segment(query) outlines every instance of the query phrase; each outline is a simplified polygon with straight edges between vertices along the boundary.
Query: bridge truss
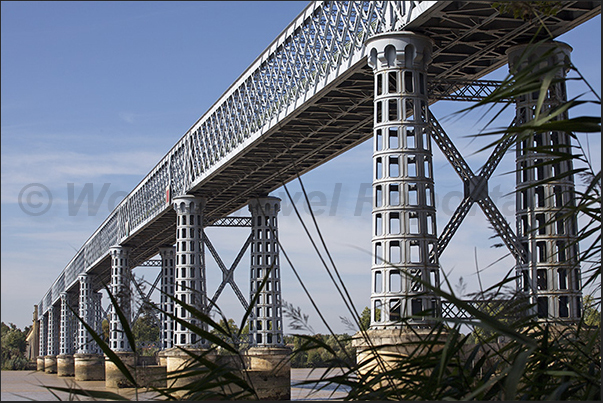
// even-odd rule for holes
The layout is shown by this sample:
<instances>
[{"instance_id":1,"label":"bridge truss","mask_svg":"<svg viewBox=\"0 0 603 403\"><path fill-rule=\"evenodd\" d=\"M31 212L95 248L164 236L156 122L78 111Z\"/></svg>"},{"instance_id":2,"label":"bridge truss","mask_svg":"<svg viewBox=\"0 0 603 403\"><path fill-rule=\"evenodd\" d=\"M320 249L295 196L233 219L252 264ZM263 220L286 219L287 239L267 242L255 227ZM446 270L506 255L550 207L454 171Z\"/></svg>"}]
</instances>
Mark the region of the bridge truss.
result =
<instances>
[{"instance_id":1,"label":"bridge truss","mask_svg":"<svg viewBox=\"0 0 603 403\"><path fill-rule=\"evenodd\" d=\"M96 275L97 281L108 283L110 268L109 247L120 244L131 248L131 267L141 264L156 254L159 246L175 243L175 213L169 203L173 197L186 194L206 196L205 217L208 225L219 222L245 205L251 197L267 194L300 175L311 170L372 137L373 105L373 74L367 66L364 44L369 37L388 31L411 30L428 36L434 40L433 60L429 68L430 104L442 99L475 100L492 90L496 83L477 80L507 63L505 52L511 46L527 42L537 34L538 28L533 22L520 20L501 14L486 1L369 1L347 2L318 1L310 3L227 90L221 98L194 124L141 182L125 198L84 244L64 269L40 302L38 307L41 316L60 299L60 293L76 286L78 275L84 272ZM554 36L560 35L600 13L600 1L563 1L556 15L543 17L542 21ZM477 200L481 207L488 210L489 202ZM476 179L474 175L465 169L465 176Z\"/></svg>"}]
</instances>

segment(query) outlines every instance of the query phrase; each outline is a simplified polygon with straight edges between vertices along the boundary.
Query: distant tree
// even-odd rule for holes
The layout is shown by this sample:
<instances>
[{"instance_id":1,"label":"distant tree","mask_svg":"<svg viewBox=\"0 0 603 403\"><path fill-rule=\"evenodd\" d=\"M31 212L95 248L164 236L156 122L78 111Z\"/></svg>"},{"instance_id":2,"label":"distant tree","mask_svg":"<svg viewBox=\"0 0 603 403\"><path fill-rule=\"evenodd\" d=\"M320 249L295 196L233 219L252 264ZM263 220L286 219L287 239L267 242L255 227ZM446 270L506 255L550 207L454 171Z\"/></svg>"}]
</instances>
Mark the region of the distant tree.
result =
<instances>
[{"instance_id":1,"label":"distant tree","mask_svg":"<svg viewBox=\"0 0 603 403\"><path fill-rule=\"evenodd\" d=\"M371 312L369 308L370 307L365 307L361 314L360 319L360 325L362 328L362 330L366 330L370 327L371 317L370 318Z\"/></svg>"},{"instance_id":2,"label":"distant tree","mask_svg":"<svg viewBox=\"0 0 603 403\"><path fill-rule=\"evenodd\" d=\"M110 329L109 321L107 319L103 319L102 324L102 337L104 341L108 343L110 334L109 335Z\"/></svg>"},{"instance_id":3,"label":"distant tree","mask_svg":"<svg viewBox=\"0 0 603 403\"><path fill-rule=\"evenodd\" d=\"M160 330L155 317L151 314L145 313L146 314L140 315L133 325L132 332L134 337L137 342L142 342L151 343L159 341Z\"/></svg>"},{"instance_id":4,"label":"distant tree","mask_svg":"<svg viewBox=\"0 0 603 403\"><path fill-rule=\"evenodd\" d=\"M601 327L601 312L597 311L597 306L595 298L591 295L586 295L584 298L584 321L587 325L595 327Z\"/></svg>"},{"instance_id":5,"label":"distant tree","mask_svg":"<svg viewBox=\"0 0 603 403\"><path fill-rule=\"evenodd\" d=\"M231 335L237 335L239 330L238 326L234 320L234 319L231 318L226 321L222 318L218 323L223 329L228 330L229 330ZM222 334L222 333L215 329L213 329L209 332L216 335Z\"/></svg>"},{"instance_id":6,"label":"distant tree","mask_svg":"<svg viewBox=\"0 0 603 403\"><path fill-rule=\"evenodd\" d=\"M347 361L351 366L350 357L355 357L354 349L351 344L351 339L348 334L328 335L317 334L312 336L307 336L291 335L285 336L285 342L293 347L294 353L290 360L292 368L312 368L327 367L335 360ZM320 345L322 343L326 344L331 351L328 350Z\"/></svg>"},{"instance_id":7,"label":"distant tree","mask_svg":"<svg viewBox=\"0 0 603 403\"><path fill-rule=\"evenodd\" d=\"M23 332L12 323L6 325L3 321L0 326L1 330L1 369L15 370L26 369L28 361L25 357L26 339L29 328L27 326Z\"/></svg>"}]
</instances>

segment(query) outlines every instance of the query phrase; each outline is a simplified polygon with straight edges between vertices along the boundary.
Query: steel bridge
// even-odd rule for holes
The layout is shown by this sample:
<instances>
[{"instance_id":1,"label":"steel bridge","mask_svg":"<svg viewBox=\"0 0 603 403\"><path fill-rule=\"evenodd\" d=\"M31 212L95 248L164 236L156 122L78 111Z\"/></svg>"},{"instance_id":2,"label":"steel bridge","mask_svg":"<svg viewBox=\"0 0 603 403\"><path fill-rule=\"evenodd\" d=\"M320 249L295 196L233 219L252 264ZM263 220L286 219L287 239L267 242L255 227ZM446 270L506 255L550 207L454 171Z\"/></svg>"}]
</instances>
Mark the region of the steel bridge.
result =
<instances>
[{"instance_id":1,"label":"steel bridge","mask_svg":"<svg viewBox=\"0 0 603 403\"><path fill-rule=\"evenodd\" d=\"M203 226L251 226L251 218L233 218L228 215L245 206L255 197L265 197L275 189L373 137L374 133L375 72L367 62L367 41L385 33L412 32L432 40L431 61L427 68L427 104L443 100L476 101L492 92L499 83L479 79L508 63L507 50L551 33L556 37L601 13L599 1L562 1L555 15L541 17L547 30L539 30L539 23L502 14L487 1L316 1L309 4L181 138L113 211L66 265L38 305L39 316L44 316L59 302L63 293L80 289L79 276L85 272L93 278L92 289L99 289L101 283L110 284L112 265L111 248L116 245L129 248L129 268L145 265L162 247L176 243L177 214L172 201L186 195L204 197ZM437 240L438 246L431 254L439 257L473 203L479 204L519 263L527 258L518 237L483 190L488 178L500 160L495 152L480 173L473 173L433 115L428 122L432 139L442 150L468 187L465 199Z\"/></svg>"}]
</instances>

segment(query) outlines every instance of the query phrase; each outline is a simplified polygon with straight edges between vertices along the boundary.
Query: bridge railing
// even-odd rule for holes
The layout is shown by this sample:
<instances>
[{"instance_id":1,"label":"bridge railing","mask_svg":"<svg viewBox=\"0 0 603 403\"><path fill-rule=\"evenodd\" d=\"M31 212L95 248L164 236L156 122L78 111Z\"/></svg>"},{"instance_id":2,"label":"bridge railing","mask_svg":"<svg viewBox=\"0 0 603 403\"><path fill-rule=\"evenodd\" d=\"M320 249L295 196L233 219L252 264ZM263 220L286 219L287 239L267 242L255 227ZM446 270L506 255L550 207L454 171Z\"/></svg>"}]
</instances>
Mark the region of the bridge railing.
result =
<instances>
[{"instance_id":1,"label":"bridge railing","mask_svg":"<svg viewBox=\"0 0 603 403\"><path fill-rule=\"evenodd\" d=\"M431 8L438 6L436 1L374 1L340 2L311 2L299 15L228 89L224 94L184 135L143 180L122 201L80 249L64 270L64 287L69 288L77 279L77 275L93 267L107 254L110 246L122 242L169 207L165 194L169 191L172 196L185 194L220 165L224 163L331 82L344 70L361 60L364 55L364 43L369 36L392 30L400 30ZM55 282L39 304L41 315L60 297L60 284Z\"/></svg>"}]
</instances>

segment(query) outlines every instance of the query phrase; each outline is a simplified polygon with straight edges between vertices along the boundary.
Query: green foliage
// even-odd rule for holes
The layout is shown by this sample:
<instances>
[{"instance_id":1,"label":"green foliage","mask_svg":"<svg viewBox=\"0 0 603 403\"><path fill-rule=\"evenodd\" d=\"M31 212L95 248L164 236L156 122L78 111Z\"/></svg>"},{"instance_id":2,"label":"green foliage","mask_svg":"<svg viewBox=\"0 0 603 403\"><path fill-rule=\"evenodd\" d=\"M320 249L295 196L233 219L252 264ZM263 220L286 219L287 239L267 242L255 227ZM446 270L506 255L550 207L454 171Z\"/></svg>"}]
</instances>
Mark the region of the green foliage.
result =
<instances>
[{"instance_id":1,"label":"green foliage","mask_svg":"<svg viewBox=\"0 0 603 403\"><path fill-rule=\"evenodd\" d=\"M147 311L140 315L134 323L132 327L132 333L136 341L138 353L143 356L153 356L159 349L158 345L160 334L160 328L157 319L151 312Z\"/></svg>"},{"instance_id":2,"label":"green foliage","mask_svg":"<svg viewBox=\"0 0 603 403\"><path fill-rule=\"evenodd\" d=\"M141 342L155 342L159 341L160 330L156 319L153 315L149 314L144 314L139 316L135 322L132 327L132 332L136 341Z\"/></svg>"},{"instance_id":3,"label":"green foliage","mask_svg":"<svg viewBox=\"0 0 603 403\"><path fill-rule=\"evenodd\" d=\"M540 15L547 16L556 15L561 7L558 2L546 1L508 1L504 2L493 2L491 6L503 14L513 14L513 17L517 19L530 20L534 18L538 18Z\"/></svg>"},{"instance_id":4,"label":"green foliage","mask_svg":"<svg viewBox=\"0 0 603 403\"><path fill-rule=\"evenodd\" d=\"M110 325L108 320L104 318L101 324L102 330L102 334L100 335L104 341L108 343L109 341L110 329Z\"/></svg>"},{"instance_id":5,"label":"green foliage","mask_svg":"<svg viewBox=\"0 0 603 403\"><path fill-rule=\"evenodd\" d=\"M290 335L285 337L285 342L293 348L294 353L290 360L292 368L320 368L327 367L334 361L345 363L347 365L352 365L350 358L355 356L355 350L352 346L349 334L331 335L316 334L312 336Z\"/></svg>"},{"instance_id":6,"label":"green foliage","mask_svg":"<svg viewBox=\"0 0 603 403\"><path fill-rule=\"evenodd\" d=\"M24 354L26 347L26 338L29 331L29 327L26 327L23 331L18 328L12 323L6 325L3 321L0 326L1 328L1 368L4 370L23 370L27 368L28 361Z\"/></svg>"},{"instance_id":7,"label":"green foliage","mask_svg":"<svg viewBox=\"0 0 603 403\"><path fill-rule=\"evenodd\" d=\"M601 303L597 304L596 299L592 295L588 295L584 297L584 323L588 326L597 327L595 328L600 328L601 324L601 312L596 308L600 308L600 304Z\"/></svg>"},{"instance_id":8,"label":"green foliage","mask_svg":"<svg viewBox=\"0 0 603 403\"><path fill-rule=\"evenodd\" d=\"M371 312L369 307L365 307L362 312L360 316L360 326L361 330L366 330L370 327L371 317L370 318Z\"/></svg>"}]
</instances>

